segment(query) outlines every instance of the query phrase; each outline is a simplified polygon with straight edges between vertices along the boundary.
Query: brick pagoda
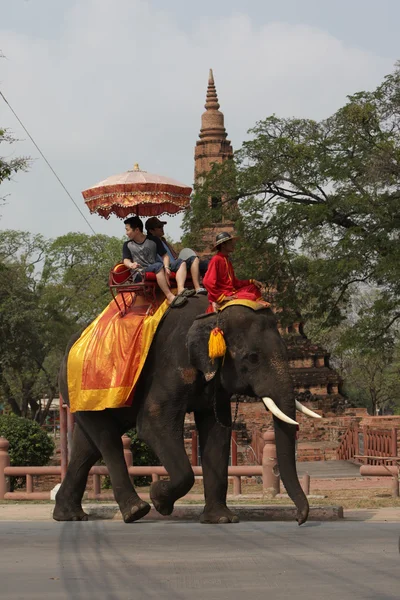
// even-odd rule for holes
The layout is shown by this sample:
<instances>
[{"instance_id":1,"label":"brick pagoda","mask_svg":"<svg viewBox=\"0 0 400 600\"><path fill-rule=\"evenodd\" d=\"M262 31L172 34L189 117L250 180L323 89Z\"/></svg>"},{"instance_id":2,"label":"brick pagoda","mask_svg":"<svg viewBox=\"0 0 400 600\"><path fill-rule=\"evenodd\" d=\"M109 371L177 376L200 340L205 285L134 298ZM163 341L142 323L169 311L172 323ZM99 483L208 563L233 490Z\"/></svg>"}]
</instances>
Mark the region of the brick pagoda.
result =
<instances>
[{"instance_id":1,"label":"brick pagoda","mask_svg":"<svg viewBox=\"0 0 400 600\"><path fill-rule=\"evenodd\" d=\"M205 108L206 109L201 118L201 127L199 137L195 147L195 158L194 181L196 186L201 186L205 176L211 169L214 163L220 164L233 157L233 149L231 143L227 138L227 133L224 124L224 116L220 109L212 69L210 69L207 90ZM222 208L222 220L213 223L211 227L203 230L202 243L203 241L203 254L209 254L211 246L218 232L223 231L233 232L234 224L224 212ZM223 199L214 197L209 199L209 204L211 208L219 208Z\"/></svg>"}]
</instances>

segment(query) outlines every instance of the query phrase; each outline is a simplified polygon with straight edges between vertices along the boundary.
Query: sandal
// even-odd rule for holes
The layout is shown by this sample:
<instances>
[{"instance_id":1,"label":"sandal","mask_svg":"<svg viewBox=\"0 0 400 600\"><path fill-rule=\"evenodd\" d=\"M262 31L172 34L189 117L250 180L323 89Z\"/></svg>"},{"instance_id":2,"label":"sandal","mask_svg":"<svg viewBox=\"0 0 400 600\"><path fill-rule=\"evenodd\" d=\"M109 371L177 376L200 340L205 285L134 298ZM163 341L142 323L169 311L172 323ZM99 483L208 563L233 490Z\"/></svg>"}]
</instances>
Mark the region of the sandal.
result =
<instances>
[{"instance_id":1,"label":"sandal","mask_svg":"<svg viewBox=\"0 0 400 600\"><path fill-rule=\"evenodd\" d=\"M178 307L182 306L188 302L188 301L187 297L180 295L179 296L175 296L174 300L169 304L169 307L172 308Z\"/></svg>"},{"instance_id":2,"label":"sandal","mask_svg":"<svg viewBox=\"0 0 400 600\"><path fill-rule=\"evenodd\" d=\"M207 290L203 287L201 287L196 290L196 295L206 295L208 294Z\"/></svg>"},{"instance_id":3,"label":"sandal","mask_svg":"<svg viewBox=\"0 0 400 600\"><path fill-rule=\"evenodd\" d=\"M184 290L178 295L186 298L194 296L196 293L197 292L193 289L184 288Z\"/></svg>"}]
</instances>

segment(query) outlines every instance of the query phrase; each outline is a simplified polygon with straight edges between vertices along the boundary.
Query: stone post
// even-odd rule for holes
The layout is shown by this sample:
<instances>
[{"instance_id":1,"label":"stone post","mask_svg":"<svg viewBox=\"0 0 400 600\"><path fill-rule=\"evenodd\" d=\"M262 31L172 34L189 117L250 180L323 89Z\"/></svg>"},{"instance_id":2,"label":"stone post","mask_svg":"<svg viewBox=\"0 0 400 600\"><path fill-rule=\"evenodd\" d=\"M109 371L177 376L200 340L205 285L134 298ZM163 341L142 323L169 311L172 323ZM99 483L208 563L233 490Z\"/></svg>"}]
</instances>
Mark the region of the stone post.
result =
<instances>
[{"instance_id":1,"label":"stone post","mask_svg":"<svg viewBox=\"0 0 400 600\"><path fill-rule=\"evenodd\" d=\"M266 496L275 497L280 491L280 479L279 475L275 442L275 435L273 430L264 432L263 437L265 444L263 450L262 464L263 492Z\"/></svg>"},{"instance_id":2,"label":"stone post","mask_svg":"<svg viewBox=\"0 0 400 600\"><path fill-rule=\"evenodd\" d=\"M242 476L233 476L233 495L237 496L242 494L241 477Z\"/></svg>"},{"instance_id":3,"label":"stone post","mask_svg":"<svg viewBox=\"0 0 400 600\"><path fill-rule=\"evenodd\" d=\"M392 496L395 498L399 498L399 476L398 474L393 477L392 478Z\"/></svg>"},{"instance_id":4,"label":"stone post","mask_svg":"<svg viewBox=\"0 0 400 600\"><path fill-rule=\"evenodd\" d=\"M93 492L96 497L101 494L101 480L100 475L96 474L94 474L93 477Z\"/></svg>"},{"instance_id":5,"label":"stone post","mask_svg":"<svg viewBox=\"0 0 400 600\"><path fill-rule=\"evenodd\" d=\"M9 444L8 440L0 436L0 500L5 500L5 495L9 490L9 481L8 477L4 473L4 469L10 466L10 460L8 452Z\"/></svg>"},{"instance_id":6,"label":"stone post","mask_svg":"<svg viewBox=\"0 0 400 600\"><path fill-rule=\"evenodd\" d=\"M359 443L359 426L357 422L356 423L354 427L354 454L358 456L360 454Z\"/></svg>"},{"instance_id":7,"label":"stone post","mask_svg":"<svg viewBox=\"0 0 400 600\"><path fill-rule=\"evenodd\" d=\"M392 437L391 452L393 457L396 457L397 455L397 430L396 428L392 428Z\"/></svg>"}]
</instances>

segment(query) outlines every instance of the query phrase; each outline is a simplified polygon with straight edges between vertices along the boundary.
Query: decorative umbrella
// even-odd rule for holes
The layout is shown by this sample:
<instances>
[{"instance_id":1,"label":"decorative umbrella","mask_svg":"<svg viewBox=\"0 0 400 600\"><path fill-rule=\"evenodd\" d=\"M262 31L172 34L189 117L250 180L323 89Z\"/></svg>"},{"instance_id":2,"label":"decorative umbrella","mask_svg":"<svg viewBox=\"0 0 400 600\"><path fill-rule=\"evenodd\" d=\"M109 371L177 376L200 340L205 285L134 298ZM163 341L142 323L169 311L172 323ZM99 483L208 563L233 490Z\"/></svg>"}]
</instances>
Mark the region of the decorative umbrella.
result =
<instances>
[{"instance_id":1,"label":"decorative umbrella","mask_svg":"<svg viewBox=\"0 0 400 600\"><path fill-rule=\"evenodd\" d=\"M82 192L85 201L91 213L96 213L107 219L112 213L123 219L131 214L146 217L163 215L164 213L172 215L185 210L189 205L192 188L169 178L141 171L136 163L134 169L118 175L111 176L92 187Z\"/></svg>"}]
</instances>

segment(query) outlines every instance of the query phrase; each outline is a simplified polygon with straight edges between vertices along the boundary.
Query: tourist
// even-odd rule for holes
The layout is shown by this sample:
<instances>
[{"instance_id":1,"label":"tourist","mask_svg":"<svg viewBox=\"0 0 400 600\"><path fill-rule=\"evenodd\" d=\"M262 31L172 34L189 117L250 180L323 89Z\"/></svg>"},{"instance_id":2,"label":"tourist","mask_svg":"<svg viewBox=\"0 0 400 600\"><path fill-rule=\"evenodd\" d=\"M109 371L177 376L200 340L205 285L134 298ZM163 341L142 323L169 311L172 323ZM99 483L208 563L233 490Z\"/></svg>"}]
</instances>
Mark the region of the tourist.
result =
<instances>
[{"instance_id":1,"label":"tourist","mask_svg":"<svg viewBox=\"0 0 400 600\"><path fill-rule=\"evenodd\" d=\"M179 273L179 284L177 274L178 296L174 295L169 286L168 272L169 256L165 261L157 260L157 253L165 254L164 249L161 243L148 238L143 232L143 223L139 217L135 216L129 218L124 221L126 234L129 240L123 244L123 262L126 267L132 270L134 281L143 280L145 273L155 273L156 279L159 286L166 297L167 301L171 307L176 307L181 306L187 302L187 298L182 293L184 290L184 283L186 276L186 265L182 262L182 273ZM183 283L181 277L184 271Z\"/></svg>"},{"instance_id":2,"label":"tourist","mask_svg":"<svg viewBox=\"0 0 400 600\"><path fill-rule=\"evenodd\" d=\"M163 246L169 257L171 265L171 269L174 271L176 263L180 264L182 260L186 265L187 270L190 271L191 276L196 294L207 294L207 290L200 285L200 274L201 270L205 273L208 265L208 261L200 261L199 257L190 249L183 249L179 255L179 257L172 246L167 241L164 234L164 226L167 222L159 220L157 217L152 217L147 220L145 225L149 238L161 240Z\"/></svg>"}]
</instances>

